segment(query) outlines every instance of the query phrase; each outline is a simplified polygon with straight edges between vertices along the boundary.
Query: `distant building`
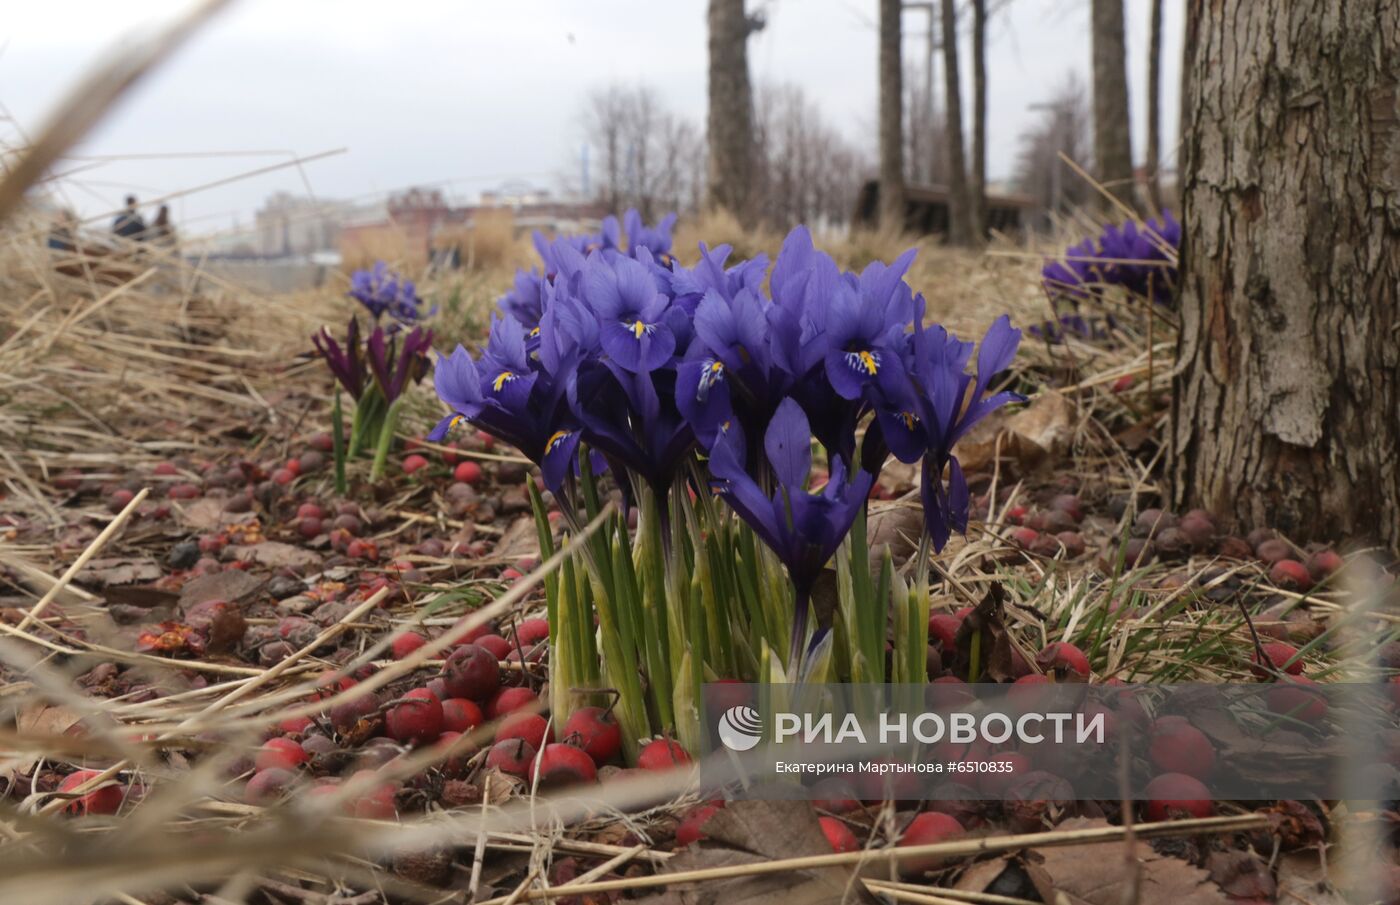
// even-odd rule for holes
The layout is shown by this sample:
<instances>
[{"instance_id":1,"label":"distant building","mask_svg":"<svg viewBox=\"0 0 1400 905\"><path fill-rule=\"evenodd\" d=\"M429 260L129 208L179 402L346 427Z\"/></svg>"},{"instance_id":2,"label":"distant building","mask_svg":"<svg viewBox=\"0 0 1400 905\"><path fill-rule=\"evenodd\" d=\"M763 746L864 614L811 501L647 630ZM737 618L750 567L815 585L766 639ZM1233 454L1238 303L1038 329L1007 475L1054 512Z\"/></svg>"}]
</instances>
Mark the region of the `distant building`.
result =
<instances>
[{"instance_id":1,"label":"distant building","mask_svg":"<svg viewBox=\"0 0 1400 905\"><path fill-rule=\"evenodd\" d=\"M352 215L354 208L349 202L325 200L296 196L286 192L277 192L267 198L255 215L255 236L254 245L258 255L265 257L305 256L338 248L341 231L346 220Z\"/></svg>"}]
</instances>

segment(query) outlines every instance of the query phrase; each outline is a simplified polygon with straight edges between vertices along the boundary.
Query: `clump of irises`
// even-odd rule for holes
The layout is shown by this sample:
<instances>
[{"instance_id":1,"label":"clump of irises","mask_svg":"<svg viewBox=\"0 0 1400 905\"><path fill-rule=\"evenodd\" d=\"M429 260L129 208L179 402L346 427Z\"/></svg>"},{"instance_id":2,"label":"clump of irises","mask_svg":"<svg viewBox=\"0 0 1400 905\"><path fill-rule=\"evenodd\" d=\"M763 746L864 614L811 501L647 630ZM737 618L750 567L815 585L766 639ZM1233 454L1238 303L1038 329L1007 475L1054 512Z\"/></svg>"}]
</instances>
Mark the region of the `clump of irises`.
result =
<instances>
[{"instance_id":1,"label":"clump of irises","mask_svg":"<svg viewBox=\"0 0 1400 905\"><path fill-rule=\"evenodd\" d=\"M450 410L429 437L438 441L463 420L512 443L542 470L543 482L574 532L602 512L601 475L606 471L639 522L633 538L621 513L584 545L585 556L548 582L556 717L585 702L569 690L607 685L618 690L617 713L633 739L664 729L695 742L700 685L716 678L798 681L923 681L928 607L927 552L912 583L866 548L866 501L888 458L921 465L927 548L938 551L968 524L969 488L952 449L978 420L1019 396L995 385L1013 359L1021 334L1002 316L984 336L969 374L975 346L924 322L924 301L904 280L915 253L844 273L801 226L788 235L772 267L765 256L731 264L729 246L699 247L698 262L685 268L671 254L671 216L652 227L628 211L625 236L613 217L592 237L535 238L543 268L521 274L499 305L486 342L474 355L461 346L438 359L435 388ZM892 609L896 624L907 625L890 668L884 651ZM812 601L823 584L835 588L836 612L818 616ZM552 549L541 499L536 499L542 540Z\"/></svg>"},{"instance_id":2,"label":"clump of irises","mask_svg":"<svg viewBox=\"0 0 1400 905\"><path fill-rule=\"evenodd\" d=\"M346 492L346 463L367 450L374 450L371 481L382 477L398 422L401 399L408 388L425 378L430 365L428 352L432 345L433 331L421 323L437 312L418 296L414 283L403 278L381 261L368 270L355 271L348 295L360 303L369 315L370 331L363 335L357 312L351 314L343 339L337 340L328 327L322 327L311 339L338 383L332 415L338 493ZM344 435L342 391L350 396L353 406L348 440Z\"/></svg>"},{"instance_id":3,"label":"clump of irises","mask_svg":"<svg viewBox=\"0 0 1400 905\"><path fill-rule=\"evenodd\" d=\"M1171 305L1177 283L1177 266L1181 227L1169 211L1164 210L1160 218L1148 220L1141 224L1130 220L1121 225L1109 224L1100 235L1068 247L1061 259L1047 260L1041 271L1042 285L1057 310L1057 319L1030 328L1033 335L1055 342L1068 335L1091 340L1106 338L1117 324L1111 315L1086 315L1080 309L1080 303L1096 300L1115 288L1162 306Z\"/></svg>"}]
</instances>

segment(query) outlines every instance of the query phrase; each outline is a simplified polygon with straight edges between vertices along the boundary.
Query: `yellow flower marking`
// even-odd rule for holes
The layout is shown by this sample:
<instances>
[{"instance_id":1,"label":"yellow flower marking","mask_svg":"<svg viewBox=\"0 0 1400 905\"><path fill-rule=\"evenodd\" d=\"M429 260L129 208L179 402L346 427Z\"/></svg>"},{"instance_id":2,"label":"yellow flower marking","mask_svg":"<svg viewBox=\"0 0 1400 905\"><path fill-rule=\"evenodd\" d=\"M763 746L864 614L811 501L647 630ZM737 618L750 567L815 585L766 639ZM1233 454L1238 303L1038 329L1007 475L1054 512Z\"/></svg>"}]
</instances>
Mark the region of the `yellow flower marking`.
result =
<instances>
[{"instance_id":1,"label":"yellow flower marking","mask_svg":"<svg viewBox=\"0 0 1400 905\"><path fill-rule=\"evenodd\" d=\"M556 431L548 440L546 446L546 451L551 452L572 433L569 431Z\"/></svg>"},{"instance_id":2,"label":"yellow flower marking","mask_svg":"<svg viewBox=\"0 0 1400 905\"><path fill-rule=\"evenodd\" d=\"M495 392L499 393L505 384L515 378L514 373L507 371L502 371L493 381L493 388Z\"/></svg>"},{"instance_id":3,"label":"yellow flower marking","mask_svg":"<svg viewBox=\"0 0 1400 905\"><path fill-rule=\"evenodd\" d=\"M869 375L875 375L878 370L878 359L870 352L864 350L858 353L859 359L862 365L866 370Z\"/></svg>"},{"instance_id":4,"label":"yellow flower marking","mask_svg":"<svg viewBox=\"0 0 1400 905\"><path fill-rule=\"evenodd\" d=\"M640 340L645 333L649 332L646 324L639 320L636 320L631 326L635 339Z\"/></svg>"}]
</instances>

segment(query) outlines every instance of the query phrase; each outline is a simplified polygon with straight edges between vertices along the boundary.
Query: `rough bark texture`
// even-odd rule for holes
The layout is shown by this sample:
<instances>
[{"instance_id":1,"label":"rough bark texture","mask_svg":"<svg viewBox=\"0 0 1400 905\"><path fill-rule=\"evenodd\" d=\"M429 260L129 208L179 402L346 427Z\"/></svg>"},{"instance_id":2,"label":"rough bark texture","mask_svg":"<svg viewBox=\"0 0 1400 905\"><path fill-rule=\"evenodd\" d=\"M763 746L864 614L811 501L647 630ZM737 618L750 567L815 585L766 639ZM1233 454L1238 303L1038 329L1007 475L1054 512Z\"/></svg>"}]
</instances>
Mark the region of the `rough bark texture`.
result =
<instances>
[{"instance_id":1,"label":"rough bark texture","mask_svg":"<svg viewBox=\"0 0 1400 905\"><path fill-rule=\"evenodd\" d=\"M1178 506L1199 505L1231 518L1241 527L1272 525L1297 540L1359 537L1400 544L1400 0L1191 0L1186 110L1191 118L1183 151L1184 230L1179 358L1173 402L1172 476Z\"/></svg>"},{"instance_id":2,"label":"rough bark texture","mask_svg":"<svg viewBox=\"0 0 1400 905\"><path fill-rule=\"evenodd\" d=\"M901 6L901 0L880 0L879 13L879 136L880 222L882 228L902 231L905 223L905 192L903 168L902 113Z\"/></svg>"},{"instance_id":3,"label":"rough bark texture","mask_svg":"<svg viewBox=\"0 0 1400 905\"><path fill-rule=\"evenodd\" d=\"M1162 0L1152 0L1149 25L1147 90L1148 112L1146 161L1149 199L1153 210L1159 212L1162 208L1162 197L1160 185L1160 162L1161 42Z\"/></svg>"},{"instance_id":4,"label":"rough bark texture","mask_svg":"<svg viewBox=\"0 0 1400 905\"><path fill-rule=\"evenodd\" d=\"M709 198L712 205L727 208L742 219L748 214L751 199L754 150L752 93L747 62L747 42L751 29L744 7L744 0L710 0L708 16L709 46L708 100Z\"/></svg>"},{"instance_id":5,"label":"rough bark texture","mask_svg":"<svg viewBox=\"0 0 1400 905\"><path fill-rule=\"evenodd\" d=\"M986 0L972 0L973 18L972 41L973 69L973 111L969 197L970 209L969 223L971 235L979 241L985 236L987 227L986 200L986 127L987 71L985 53L987 6Z\"/></svg>"},{"instance_id":6,"label":"rough bark texture","mask_svg":"<svg viewBox=\"0 0 1400 905\"><path fill-rule=\"evenodd\" d=\"M1095 174L1105 188L1129 206L1133 206L1133 171L1131 149L1123 0L1092 0L1092 19L1091 26L1094 132Z\"/></svg>"},{"instance_id":7,"label":"rough bark texture","mask_svg":"<svg viewBox=\"0 0 1400 905\"><path fill-rule=\"evenodd\" d=\"M968 181L965 159L956 19L955 0L942 0L942 40L945 74L946 108L945 132L948 150L948 193L949 221L948 242L957 245L968 245L971 238Z\"/></svg>"}]
</instances>

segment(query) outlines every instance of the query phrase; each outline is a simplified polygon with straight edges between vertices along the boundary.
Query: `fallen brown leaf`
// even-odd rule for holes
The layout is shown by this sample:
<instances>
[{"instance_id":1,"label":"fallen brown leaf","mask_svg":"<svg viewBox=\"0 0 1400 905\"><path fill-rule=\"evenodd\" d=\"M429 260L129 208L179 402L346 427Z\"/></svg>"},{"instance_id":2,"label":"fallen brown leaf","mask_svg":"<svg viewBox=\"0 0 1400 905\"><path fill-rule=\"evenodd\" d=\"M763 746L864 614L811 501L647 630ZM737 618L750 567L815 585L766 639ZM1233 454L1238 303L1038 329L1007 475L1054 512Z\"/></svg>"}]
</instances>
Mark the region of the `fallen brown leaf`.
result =
<instances>
[{"instance_id":1,"label":"fallen brown leaf","mask_svg":"<svg viewBox=\"0 0 1400 905\"><path fill-rule=\"evenodd\" d=\"M1124 900L1124 889L1132 880L1123 845L1116 842L1034 849L1027 854L1026 867L1043 901L1082 905L1120 905ZM1148 846L1140 843L1137 849L1138 868L1141 873L1138 905L1228 905L1229 899L1207 872L1179 859L1159 855ZM1059 824L1062 831L1109 826L1104 820L1072 819Z\"/></svg>"}]
</instances>

